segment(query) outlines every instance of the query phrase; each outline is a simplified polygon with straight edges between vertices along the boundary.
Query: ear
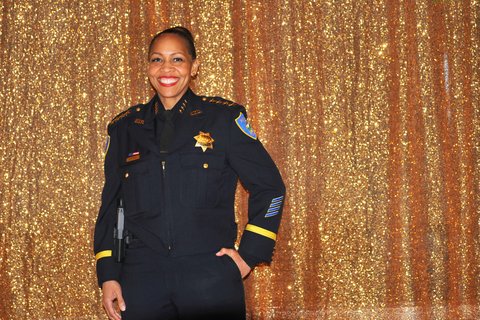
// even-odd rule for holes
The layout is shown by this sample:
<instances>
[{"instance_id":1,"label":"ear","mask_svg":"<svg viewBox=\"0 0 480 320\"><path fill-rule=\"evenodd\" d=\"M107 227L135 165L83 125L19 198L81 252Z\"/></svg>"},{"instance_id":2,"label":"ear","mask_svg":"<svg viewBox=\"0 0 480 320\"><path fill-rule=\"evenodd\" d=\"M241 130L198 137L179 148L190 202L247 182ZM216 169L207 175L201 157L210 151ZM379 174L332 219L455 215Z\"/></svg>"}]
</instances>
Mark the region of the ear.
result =
<instances>
[{"instance_id":1,"label":"ear","mask_svg":"<svg viewBox=\"0 0 480 320\"><path fill-rule=\"evenodd\" d=\"M195 78L197 75L200 64L200 63L198 59L198 58L194 60L192 65L191 72L191 77Z\"/></svg>"}]
</instances>

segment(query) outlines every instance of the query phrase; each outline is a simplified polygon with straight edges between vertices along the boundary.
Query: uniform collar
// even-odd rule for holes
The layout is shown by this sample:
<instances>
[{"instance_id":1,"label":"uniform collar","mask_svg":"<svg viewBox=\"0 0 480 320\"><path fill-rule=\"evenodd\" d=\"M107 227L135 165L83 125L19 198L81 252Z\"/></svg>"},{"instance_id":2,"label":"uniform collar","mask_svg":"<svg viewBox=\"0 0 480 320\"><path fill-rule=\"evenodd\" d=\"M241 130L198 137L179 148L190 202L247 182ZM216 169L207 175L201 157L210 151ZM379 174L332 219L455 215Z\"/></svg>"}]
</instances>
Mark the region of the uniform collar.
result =
<instances>
[{"instance_id":1,"label":"uniform collar","mask_svg":"<svg viewBox=\"0 0 480 320\"><path fill-rule=\"evenodd\" d=\"M175 113L174 118L176 118L175 125L176 133L171 143L171 153L173 153L181 148L186 144L195 142L194 138L203 128L205 119L201 99L190 88L187 91L172 109ZM159 110L162 106L157 95L154 95L144 108L138 108L139 111L144 110L142 115L139 114L139 118L134 119L129 126L129 131L136 142L140 145L154 153L160 155L156 140L155 130L156 123L155 119L161 119Z\"/></svg>"},{"instance_id":2,"label":"uniform collar","mask_svg":"<svg viewBox=\"0 0 480 320\"><path fill-rule=\"evenodd\" d=\"M182 114L188 109L189 103L195 96L193 92L189 87L185 93L174 106L171 110L174 114L174 119L178 114ZM156 94L152 100L153 100L153 104L154 110L155 115L161 118L162 120L163 116L163 112L160 112L164 110L165 110L163 105L157 94Z\"/></svg>"}]
</instances>

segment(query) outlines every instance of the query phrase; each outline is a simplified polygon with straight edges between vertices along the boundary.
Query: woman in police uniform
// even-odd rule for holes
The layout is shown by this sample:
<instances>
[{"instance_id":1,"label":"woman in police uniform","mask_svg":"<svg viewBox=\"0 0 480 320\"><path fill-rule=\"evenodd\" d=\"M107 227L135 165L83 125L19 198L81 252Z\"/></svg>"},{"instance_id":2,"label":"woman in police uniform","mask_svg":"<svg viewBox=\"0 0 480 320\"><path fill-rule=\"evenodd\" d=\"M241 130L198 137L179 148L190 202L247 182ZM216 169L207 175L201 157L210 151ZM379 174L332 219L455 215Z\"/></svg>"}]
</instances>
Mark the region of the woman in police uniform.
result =
<instances>
[{"instance_id":1,"label":"woman in police uniform","mask_svg":"<svg viewBox=\"0 0 480 320\"><path fill-rule=\"evenodd\" d=\"M197 96L189 87L192 78L196 76L199 66L192 34L182 26L163 30L152 39L149 50L148 78L156 93L150 102L131 107L114 118L108 126L108 141L105 162L105 183L102 195L102 203L96 223L94 245L97 264L97 277L103 293L103 303L109 318L119 320L120 315L115 306L120 309L122 319L245 319L245 305L242 279L258 264L271 262L283 205L285 188L277 168L247 122L245 108L235 103L221 98ZM234 246L237 235L234 210L235 189L239 178L249 194L248 224L244 228L238 251ZM117 223L117 208L121 198L124 205L124 228L128 231L125 259L120 263L115 262L113 233Z\"/></svg>"}]
</instances>

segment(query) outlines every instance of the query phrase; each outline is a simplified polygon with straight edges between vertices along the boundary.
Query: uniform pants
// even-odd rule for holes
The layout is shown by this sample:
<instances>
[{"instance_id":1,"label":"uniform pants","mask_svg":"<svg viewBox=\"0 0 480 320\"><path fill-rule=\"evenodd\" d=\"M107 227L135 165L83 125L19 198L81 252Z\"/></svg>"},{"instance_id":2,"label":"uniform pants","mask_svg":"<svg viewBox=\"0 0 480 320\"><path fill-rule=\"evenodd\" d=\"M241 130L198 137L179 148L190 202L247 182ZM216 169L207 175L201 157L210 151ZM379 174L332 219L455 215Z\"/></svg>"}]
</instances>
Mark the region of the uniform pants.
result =
<instances>
[{"instance_id":1,"label":"uniform pants","mask_svg":"<svg viewBox=\"0 0 480 320\"><path fill-rule=\"evenodd\" d=\"M234 261L227 255L217 257L214 252L178 257L163 257L143 244L137 239L127 250L120 281L122 292L126 305L126 311L122 313L122 320L182 320L205 319L212 320L219 319L238 320L246 318L244 290L243 283L240 272Z\"/></svg>"}]
</instances>

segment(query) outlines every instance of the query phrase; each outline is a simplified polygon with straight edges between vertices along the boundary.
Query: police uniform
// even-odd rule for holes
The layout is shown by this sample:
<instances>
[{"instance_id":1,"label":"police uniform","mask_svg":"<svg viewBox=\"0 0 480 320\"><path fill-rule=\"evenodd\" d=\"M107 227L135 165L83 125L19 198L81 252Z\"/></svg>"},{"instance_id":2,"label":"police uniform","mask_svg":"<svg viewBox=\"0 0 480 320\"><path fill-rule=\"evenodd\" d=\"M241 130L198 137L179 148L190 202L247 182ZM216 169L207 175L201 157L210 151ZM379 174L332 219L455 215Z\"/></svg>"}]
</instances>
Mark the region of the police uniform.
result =
<instances>
[{"instance_id":1,"label":"police uniform","mask_svg":"<svg viewBox=\"0 0 480 320\"><path fill-rule=\"evenodd\" d=\"M271 261L283 207L285 188L276 166L248 124L244 107L225 99L198 96L189 89L172 109L174 130L167 153L161 151L159 137L167 123L162 116L163 106L156 95L149 103L134 106L115 117L108 126L108 140L105 161L105 183L102 195L102 203L96 223L94 242L99 285L108 280L117 280L121 284L127 310L121 316L125 319L245 319L243 284L240 273L234 261L228 256L216 257L215 252L224 247L233 249L237 234L234 210L235 189L239 178L249 194L248 223L245 227L238 251L249 266ZM130 235L124 263L116 263L112 257L114 229L117 217L116 208L121 197L125 206L125 227Z\"/></svg>"}]
</instances>

